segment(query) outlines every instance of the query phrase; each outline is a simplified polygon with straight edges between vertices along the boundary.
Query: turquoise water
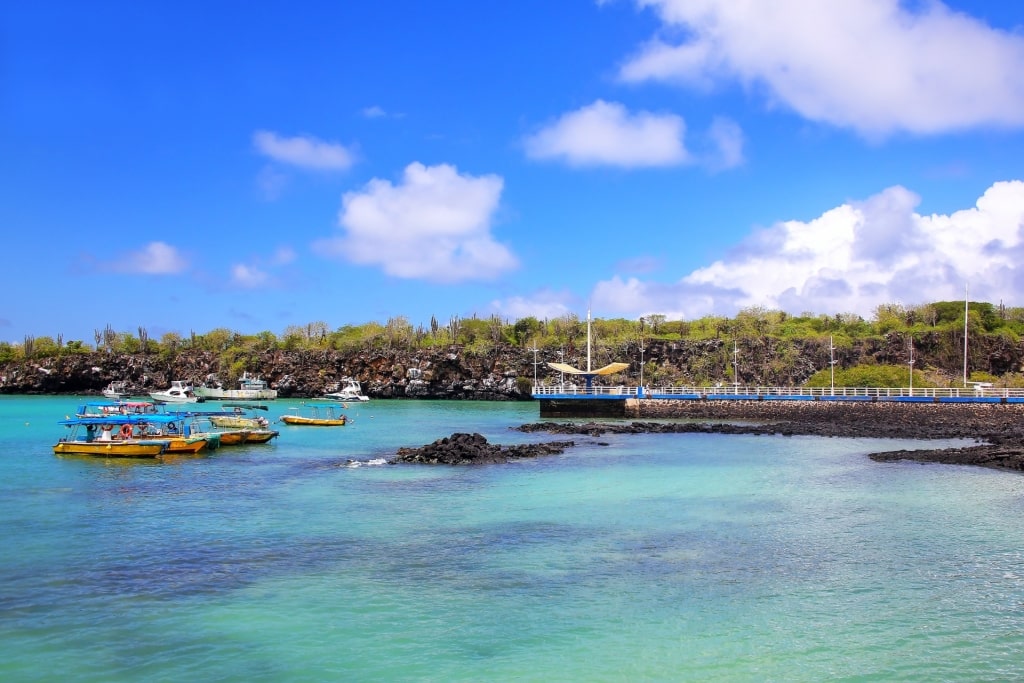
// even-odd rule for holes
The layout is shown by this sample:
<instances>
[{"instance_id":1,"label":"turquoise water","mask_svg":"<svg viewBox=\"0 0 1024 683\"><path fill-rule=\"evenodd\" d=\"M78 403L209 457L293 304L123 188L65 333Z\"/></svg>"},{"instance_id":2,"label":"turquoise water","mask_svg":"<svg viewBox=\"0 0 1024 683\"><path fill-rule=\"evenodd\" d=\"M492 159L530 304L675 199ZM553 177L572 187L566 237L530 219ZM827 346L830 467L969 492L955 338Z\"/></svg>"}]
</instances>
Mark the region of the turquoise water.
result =
<instances>
[{"instance_id":1,"label":"turquoise water","mask_svg":"<svg viewBox=\"0 0 1024 683\"><path fill-rule=\"evenodd\" d=\"M55 421L75 409L75 397L0 398L0 681L154 681L628 681L1015 680L1024 676L1024 477L984 469L869 461L865 453L924 445L909 441L702 435L575 436L578 445L561 456L484 468L352 465L461 431L479 432L498 444L568 438L509 431L512 426L537 420L537 404L374 401L349 408L353 423L341 429L278 426L283 435L269 446L224 448L208 456L155 463L55 457L50 448L61 433ZM280 401L269 412L274 418L298 402Z\"/></svg>"}]
</instances>

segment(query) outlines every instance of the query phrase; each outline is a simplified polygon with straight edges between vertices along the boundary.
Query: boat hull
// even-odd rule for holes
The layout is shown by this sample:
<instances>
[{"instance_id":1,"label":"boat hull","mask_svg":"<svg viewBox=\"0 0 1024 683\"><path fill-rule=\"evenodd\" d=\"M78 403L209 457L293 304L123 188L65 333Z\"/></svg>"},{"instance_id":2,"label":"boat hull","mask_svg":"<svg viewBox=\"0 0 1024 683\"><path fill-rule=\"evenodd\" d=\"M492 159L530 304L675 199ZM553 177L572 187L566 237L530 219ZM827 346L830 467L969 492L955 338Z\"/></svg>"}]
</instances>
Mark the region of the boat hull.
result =
<instances>
[{"instance_id":1,"label":"boat hull","mask_svg":"<svg viewBox=\"0 0 1024 683\"><path fill-rule=\"evenodd\" d=\"M283 423L291 425L312 426L344 426L347 421L345 418L332 419L307 417L290 415L283 415L280 419Z\"/></svg>"},{"instance_id":2,"label":"boat hull","mask_svg":"<svg viewBox=\"0 0 1024 683\"><path fill-rule=\"evenodd\" d=\"M246 443L259 444L267 443L271 440L279 435L279 432L275 430L270 430L261 429L249 431Z\"/></svg>"},{"instance_id":3,"label":"boat hull","mask_svg":"<svg viewBox=\"0 0 1024 683\"><path fill-rule=\"evenodd\" d=\"M208 444L208 439L204 436L202 437L178 437L168 439L168 445L164 453L196 453L207 448Z\"/></svg>"},{"instance_id":4,"label":"boat hull","mask_svg":"<svg viewBox=\"0 0 1024 683\"><path fill-rule=\"evenodd\" d=\"M54 453L58 455L87 455L103 457L149 458L158 457L166 451L168 441L147 441L126 442L98 441L87 442L67 441L58 442L53 448Z\"/></svg>"},{"instance_id":5,"label":"boat hull","mask_svg":"<svg viewBox=\"0 0 1024 683\"><path fill-rule=\"evenodd\" d=\"M277 390L260 390L224 389L205 387L197 387L193 390L197 396L208 400L257 401L276 400L277 396Z\"/></svg>"},{"instance_id":6,"label":"boat hull","mask_svg":"<svg viewBox=\"0 0 1024 683\"><path fill-rule=\"evenodd\" d=\"M214 426L222 428L239 429L259 429L263 427L258 418L239 417L231 416L216 416L210 416L210 421Z\"/></svg>"}]
</instances>

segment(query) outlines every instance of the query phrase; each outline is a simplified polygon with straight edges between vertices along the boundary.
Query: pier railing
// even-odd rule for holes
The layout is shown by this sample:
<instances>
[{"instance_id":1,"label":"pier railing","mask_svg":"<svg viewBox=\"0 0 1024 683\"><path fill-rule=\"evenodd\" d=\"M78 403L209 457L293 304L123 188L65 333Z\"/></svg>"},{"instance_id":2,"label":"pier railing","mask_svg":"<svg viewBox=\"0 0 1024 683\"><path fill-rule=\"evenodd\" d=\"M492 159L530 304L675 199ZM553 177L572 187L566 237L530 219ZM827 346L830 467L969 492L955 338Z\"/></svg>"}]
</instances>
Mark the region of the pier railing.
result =
<instances>
[{"instance_id":1,"label":"pier railing","mask_svg":"<svg viewBox=\"0 0 1024 683\"><path fill-rule=\"evenodd\" d=\"M799 398L854 398L877 399L905 398L936 399L1000 399L1007 398L1024 399L1024 389L991 387L941 388L896 387L892 388L860 387L783 387L729 385L715 386L594 386L567 384L542 384L533 386L533 394L536 398L586 396L614 398L704 398L711 397L734 398L786 397Z\"/></svg>"}]
</instances>

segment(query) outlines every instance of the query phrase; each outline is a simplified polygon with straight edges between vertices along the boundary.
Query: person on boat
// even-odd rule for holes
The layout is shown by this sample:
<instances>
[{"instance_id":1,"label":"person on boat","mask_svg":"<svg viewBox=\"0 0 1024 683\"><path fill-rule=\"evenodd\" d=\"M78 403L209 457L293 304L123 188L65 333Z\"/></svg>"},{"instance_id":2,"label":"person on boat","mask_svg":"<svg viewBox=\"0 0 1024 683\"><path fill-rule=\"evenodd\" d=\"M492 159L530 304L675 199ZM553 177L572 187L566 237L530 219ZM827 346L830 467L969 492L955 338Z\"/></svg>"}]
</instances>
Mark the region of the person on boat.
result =
<instances>
[{"instance_id":1,"label":"person on boat","mask_svg":"<svg viewBox=\"0 0 1024 683\"><path fill-rule=\"evenodd\" d=\"M94 424L88 424L86 427L86 442L91 442L94 440L96 427Z\"/></svg>"},{"instance_id":2,"label":"person on boat","mask_svg":"<svg viewBox=\"0 0 1024 683\"><path fill-rule=\"evenodd\" d=\"M102 425L101 430L98 441L111 441L112 439L111 433L112 425Z\"/></svg>"}]
</instances>

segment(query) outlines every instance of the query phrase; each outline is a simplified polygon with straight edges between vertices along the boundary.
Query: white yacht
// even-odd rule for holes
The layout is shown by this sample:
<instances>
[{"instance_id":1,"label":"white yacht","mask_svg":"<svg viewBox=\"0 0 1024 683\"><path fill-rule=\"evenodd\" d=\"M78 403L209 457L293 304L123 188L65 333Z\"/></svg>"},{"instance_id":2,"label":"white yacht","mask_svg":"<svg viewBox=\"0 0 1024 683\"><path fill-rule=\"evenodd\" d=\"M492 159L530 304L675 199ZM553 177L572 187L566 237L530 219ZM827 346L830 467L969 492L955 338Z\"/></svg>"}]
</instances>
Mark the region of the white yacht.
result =
<instances>
[{"instance_id":1,"label":"white yacht","mask_svg":"<svg viewBox=\"0 0 1024 683\"><path fill-rule=\"evenodd\" d=\"M175 380L171 382L171 387L162 391L150 392L150 397L155 401L161 403L173 403L178 404L202 402L203 398L196 395L191 384L187 382Z\"/></svg>"},{"instance_id":2,"label":"white yacht","mask_svg":"<svg viewBox=\"0 0 1024 683\"><path fill-rule=\"evenodd\" d=\"M363 394L360 383L355 378L345 378L335 390L324 394L321 398L327 400L346 402L355 402L370 401L369 397Z\"/></svg>"},{"instance_id":3,"label":"white yacht","mask_svg":"<svg viewBox=\"0 0 1024 683\"><path fill-rule=\"evenodd\" d=\"M196 395L207 400L254 401L273 400L277 398L277 391L270 388L267 382L257 376L251 375L244 371L239 381L239 389L226 389L216 376L211 375L204 383L194 389Z\"/></svg>"}]
</instances>

